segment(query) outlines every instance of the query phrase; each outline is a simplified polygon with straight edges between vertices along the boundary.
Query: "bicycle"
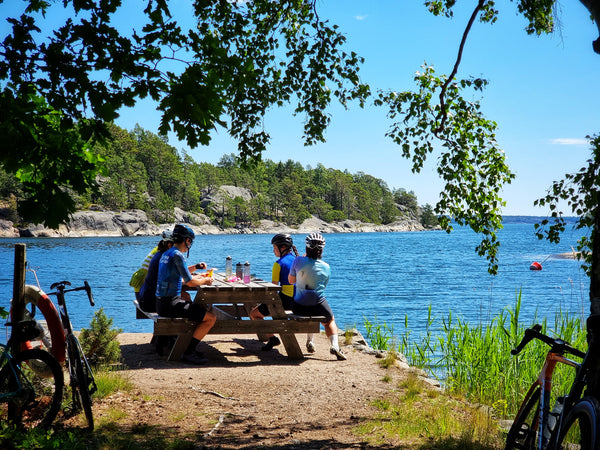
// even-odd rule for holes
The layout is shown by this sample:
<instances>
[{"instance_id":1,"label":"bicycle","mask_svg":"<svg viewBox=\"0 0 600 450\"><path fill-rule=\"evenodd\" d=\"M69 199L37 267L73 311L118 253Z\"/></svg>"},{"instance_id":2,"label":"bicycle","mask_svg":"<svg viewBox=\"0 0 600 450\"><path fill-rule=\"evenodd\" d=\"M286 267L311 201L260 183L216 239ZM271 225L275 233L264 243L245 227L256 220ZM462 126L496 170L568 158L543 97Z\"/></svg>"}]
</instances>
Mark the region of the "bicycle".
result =
<instances>
[{"instance_id":1,"label":"bicycle","mask_svg":"<svg viewBox=\"0 0 600 450\"><path fill-rule=\"evenodd\" d=\"M533 382L523 401L514 421L507 435L506 450L515 449L536 449L540 450L570 448L590 450L600 448L600 404L596 398L582 394L596 363L591 356L593 352L584 353L563 340L550 337L540 332L542 326L538 324L526 330L523 339L515 349L511 350L511 354L516 355L533 339L537 339L551 346L537 380ZM564 364L576 369L576 375L568 394L557 398L555 405L550 411L550 400L552 385L552 377L557 364ZM564 355L571 355L584 359L580 364ZM588 331L591 324L590 319L588 321Z\"/></svg>"},{"instance_id":2,"label":"bicycle","mask_svg":"<svg viewBox=\"0 0 600 450\"><path fill-rule=\"evenodd\" d=\"M97 388L93 374L90 366L81 347L80 342L73 332L67 309L65 298L65 293L77 291L85 290L91 306L95 305L91 289L87 281L84 281L84 286L68 289L67 286L71 286L71 283L67 281L61 281L51 285L51 290L56 290L46 294L56 296L59 308L60 318L65 332L67 363L69 373L72 398L73 412L76 413L83 409L87 422L89 430L93 430L94 425L91 396L96 392Z\"/></svg>"},{"instance_id":3,"label":"bicycle","mask_svg":"<svg viewBox=\"0 0 600 450\"><path fill-rule=\"evenodd\" d=\"M6 326L12 326L13 330L7 344L0 344L0 422L11 423L24 428L46 428L50 426L60 410L63 394L64 377L61 365L53 355L46 351L39 348L28 349L20 351L13 355L10 350L13 346L13 342L19 343L39 338L40 330L35 320L25 320L13 324L8 322Z\"/></svg>"}]
</instances>

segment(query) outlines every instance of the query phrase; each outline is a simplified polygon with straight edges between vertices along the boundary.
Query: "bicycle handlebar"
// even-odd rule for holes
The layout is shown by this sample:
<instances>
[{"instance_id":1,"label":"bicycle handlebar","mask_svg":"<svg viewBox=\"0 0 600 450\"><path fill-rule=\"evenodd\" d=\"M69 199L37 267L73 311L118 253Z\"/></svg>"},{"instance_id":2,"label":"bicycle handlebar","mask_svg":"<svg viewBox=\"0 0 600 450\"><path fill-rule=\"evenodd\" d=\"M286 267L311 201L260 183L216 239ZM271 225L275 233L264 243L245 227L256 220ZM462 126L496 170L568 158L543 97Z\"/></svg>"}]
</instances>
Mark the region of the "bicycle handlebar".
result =
<instances>
[{"instance_id":1,"label":"bicycle handlebar","mask_svg":"<svg viewBox=\"0 0 600 450\"><path fill-rule=\"evenodd\" d=\"M586 354L583 352L573 347L567 342L560 339L556 339L539 332L543 328L539 323L530 328L525 330L525 334L521 341L516 348L511 350L511 355L518 355L528 343L534 339L540 340L550 346L552 351L556 353L569 353L580 358L584 358Z\"/></svg>"},{"instance_id":2,"label":"bicycle handlebar","mask_svg":"<svg viewBox=\"0 0 600 450\"><path fill-rule=\"evenodd\" d=\"M87 281L84 281L84 286L69 289L65 289L66 286L71 286L71 283L68 281L62 281L51 284L51 290L57 289L57 292L51 292L46 295L57 295L59 294L63 295L68 292L78 291L85 290L89 300L91 307L95 306L94 300L90 285Z\"/></svg>"}]
</instances>

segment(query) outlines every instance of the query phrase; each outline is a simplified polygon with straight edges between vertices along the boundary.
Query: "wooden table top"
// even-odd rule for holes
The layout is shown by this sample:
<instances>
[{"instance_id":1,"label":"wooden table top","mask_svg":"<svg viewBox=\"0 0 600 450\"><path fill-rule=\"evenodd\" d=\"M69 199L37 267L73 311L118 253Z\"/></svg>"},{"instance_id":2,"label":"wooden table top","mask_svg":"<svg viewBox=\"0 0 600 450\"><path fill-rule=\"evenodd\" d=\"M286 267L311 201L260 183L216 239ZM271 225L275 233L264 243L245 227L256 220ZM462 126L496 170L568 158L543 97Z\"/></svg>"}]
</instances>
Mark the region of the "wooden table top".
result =
<instances>
[{"instance_id":1,"label":"wooden table top","mask_svg":"<svg viewBox=\"0 0 600 450\"><path fill-rule=\"evenodd\" d=\"M204 290L213 291L234 291L238 290L245 291L277 291L281 290L281 286L268 281L256 278L251 279L250 283L246 284L241 281L227 281L224 273L214 273L213 276L214 280L212 285L204 285L198 287L198 291Z\"/></svg>"}]
</instances>

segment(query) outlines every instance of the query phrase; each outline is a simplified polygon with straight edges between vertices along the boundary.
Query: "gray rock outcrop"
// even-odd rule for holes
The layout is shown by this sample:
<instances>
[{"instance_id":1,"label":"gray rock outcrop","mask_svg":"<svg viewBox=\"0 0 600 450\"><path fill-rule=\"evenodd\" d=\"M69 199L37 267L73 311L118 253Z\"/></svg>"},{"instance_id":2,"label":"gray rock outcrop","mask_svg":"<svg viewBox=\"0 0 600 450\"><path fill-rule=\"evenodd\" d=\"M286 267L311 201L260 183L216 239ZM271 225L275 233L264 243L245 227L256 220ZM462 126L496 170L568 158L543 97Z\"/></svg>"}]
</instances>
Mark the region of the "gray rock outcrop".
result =
<instances>
[{"instance_id":1,"label":"gray rock outcrop","mask_svg":"<svg viewBox=\"0 0 600 450\"><path fill-rule=\"evenodd\" d=\"M197 234L275 234L279 233L302 234L307 234L311 232L334 233L413 231L425 230L418 221L408 219L399 221L386 225L380 225L365 223L358 221L348 220L337 223L328 223L314 216L306 220L301 224L294 227L268 220L261 220L257 226L249 227L223 228L210 223L210 219L206 215L190 213L175 207L173 214L175 221L171 223L156 224L150 221L145 212L141 210L134 210L118 212L108 211L80 211L73 214L69 223L62 225L56 230L39 225L33 225L22 228L17 228L10 222L6 220L0 220L0 237L86 237L90 236L105 237L134 236L158 236L164 229L172 229L176 223L188 223Z\"/></svg>"}]
</instances>

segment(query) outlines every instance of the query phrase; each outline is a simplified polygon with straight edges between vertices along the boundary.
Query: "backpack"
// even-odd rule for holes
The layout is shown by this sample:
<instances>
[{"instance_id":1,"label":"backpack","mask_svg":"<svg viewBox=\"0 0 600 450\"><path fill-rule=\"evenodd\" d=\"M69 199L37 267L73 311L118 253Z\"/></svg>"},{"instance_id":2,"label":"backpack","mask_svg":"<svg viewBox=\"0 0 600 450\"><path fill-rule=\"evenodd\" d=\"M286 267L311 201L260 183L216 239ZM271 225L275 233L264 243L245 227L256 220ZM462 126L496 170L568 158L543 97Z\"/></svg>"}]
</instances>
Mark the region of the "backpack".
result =
<instances>
[{"instance_id":1,"label":"backpack","mask_svg":"<svg viewBox=\"0 0 600 450\"><path fill-rule=\"evenodd\" d=\"M129 282L129 285L134 288L134 289L137 293L141 287L142 286L147 274L147 268L141 268L136 271L133 274Z\"/></svg>"}]
</instances>

